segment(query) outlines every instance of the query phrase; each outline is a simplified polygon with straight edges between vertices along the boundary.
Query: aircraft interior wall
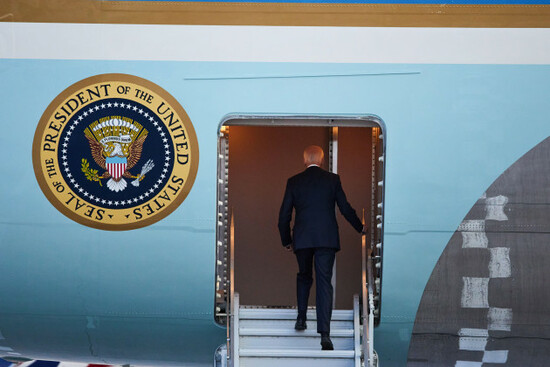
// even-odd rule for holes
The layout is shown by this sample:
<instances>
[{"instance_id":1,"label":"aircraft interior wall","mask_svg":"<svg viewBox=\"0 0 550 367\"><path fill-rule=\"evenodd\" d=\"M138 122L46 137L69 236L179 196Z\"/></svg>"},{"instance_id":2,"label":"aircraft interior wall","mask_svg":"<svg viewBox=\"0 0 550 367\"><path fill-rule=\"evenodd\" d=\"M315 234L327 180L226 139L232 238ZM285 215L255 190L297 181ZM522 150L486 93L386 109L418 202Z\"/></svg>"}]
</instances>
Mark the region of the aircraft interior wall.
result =
<instances>
[{"instance_id":1,"label":"aircraft interior wall","mask_svg":"<svg viewBox=\"0 0 550 367\"><path fill-rule=\"evenodd\" d=\"M331 128L327 127L251 126L229 126L229 170L228 179L229 207L234 216L235 230L235 291L240 293L241 305L296 306L296 280L297 266L295 256L282 248L277 227L278 215L287 179L304 170L302 152L305 147L313 144L321 146L325 151L324 169L329 169ZM363 127L343 127L338 129L338 146L337 151L338 169L348 200L361 217L362 208L366 209L367 221L370 216L369 211L371 200L372 165L371 128ZM361 268L361 238L339 213L338 216L342 251L337 254L336 287L336 308L352 308L353 294L360 294ZM313 285L310 297L310 306L315 302L315 289Z\"/></svg>"}]
</instances>

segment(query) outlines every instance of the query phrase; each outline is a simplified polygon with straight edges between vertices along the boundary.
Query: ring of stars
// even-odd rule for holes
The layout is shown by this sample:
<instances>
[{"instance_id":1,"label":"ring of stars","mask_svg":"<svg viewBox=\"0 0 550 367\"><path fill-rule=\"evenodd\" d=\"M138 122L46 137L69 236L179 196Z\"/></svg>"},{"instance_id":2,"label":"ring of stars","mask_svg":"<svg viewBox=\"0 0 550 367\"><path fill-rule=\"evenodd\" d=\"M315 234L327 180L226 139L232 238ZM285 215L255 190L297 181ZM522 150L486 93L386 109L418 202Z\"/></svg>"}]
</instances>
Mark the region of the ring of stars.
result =
<instances>
[{"instance_id":1,"label":"ring of stars","mask_svg":"<svg viewBox=\"0 0 550 367\"><path fill-rule=\"evenodd\" d=\"M70 127L64 139L62 154L62 163L65 174L73 188L80 193L90 201L99 204L118 207L126 205L135 204L142 201L146 201L162 184L168 176L171 158L168 141L162 128L163 124L161 123L151 115L136 105L129 103L108 102L90 108L84 111L78 116L73 119L73 123ZM78 124L86 117L91 115L96 112L111 107L123 108L137 112L152 123L162 137L162 141L164 144L165 153L164 162L161 173L158 180L148 189L140 195L130 199L117 201L106 200L88 193L75 179L69 168L67 150L71 134Z\"/></svg>"}]
</instances>

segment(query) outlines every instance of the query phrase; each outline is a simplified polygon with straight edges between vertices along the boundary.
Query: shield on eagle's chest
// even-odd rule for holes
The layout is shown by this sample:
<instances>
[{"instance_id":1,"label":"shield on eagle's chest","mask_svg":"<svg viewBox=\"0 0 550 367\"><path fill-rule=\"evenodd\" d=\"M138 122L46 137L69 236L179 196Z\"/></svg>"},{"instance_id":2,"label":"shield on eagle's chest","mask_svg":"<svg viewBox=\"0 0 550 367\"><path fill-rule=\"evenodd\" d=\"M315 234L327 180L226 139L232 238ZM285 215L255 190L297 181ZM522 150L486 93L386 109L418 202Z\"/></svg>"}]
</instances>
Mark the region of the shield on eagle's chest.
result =
<instances>
[{"instance_id":1,"label":"shield on eagle's chest","mask_svg":"<svg viewBox=\"0 0 550 367\"><path fill-rule=\"evenodd\" d=\"M106 160L106 167L108 171L115 181L118 181L126 170L127 164L127 158L125 157L107 157Z\"/></svg>"}]
</instances>

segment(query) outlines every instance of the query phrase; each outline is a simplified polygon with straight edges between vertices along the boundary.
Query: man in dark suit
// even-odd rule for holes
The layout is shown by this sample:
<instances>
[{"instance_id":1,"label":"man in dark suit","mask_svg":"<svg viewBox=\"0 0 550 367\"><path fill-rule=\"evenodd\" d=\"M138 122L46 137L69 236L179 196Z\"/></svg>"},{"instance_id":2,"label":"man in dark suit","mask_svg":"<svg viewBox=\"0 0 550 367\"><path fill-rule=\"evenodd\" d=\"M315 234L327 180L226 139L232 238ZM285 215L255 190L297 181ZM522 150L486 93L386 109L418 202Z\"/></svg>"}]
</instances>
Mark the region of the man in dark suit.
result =
<instances>
[{"instance_id":1,"label":"man in dark suit","mask_svg":"<svg viewBox=\"0 0 550 367\"><path fill-rule=\"evenodd\" d=\"M323 350L333 350L333 345L330 339L330 324L332 312L333 296L333 289L331 281L336 251L340 251L338 228L335 212L335 203L346 220L359 232L366 233L366 228L362 224L355 211L347 201L338 175L326 171L321 168L324 156L323 150L317 146L310 146L304 150L304 163L307 168L303 172L292 177L288 180L284 197L280 210L278 225L283 246L289 251L294 251L298 261L297 288L298 315L295 327L296 331L307 329L306 314L310 289L313 281L312 274L313 259L315 259L316 289L317 332L321 334L321 345ZM296 212L292 236L290 226L293 208Z\"/></svg>"}]
</instances>

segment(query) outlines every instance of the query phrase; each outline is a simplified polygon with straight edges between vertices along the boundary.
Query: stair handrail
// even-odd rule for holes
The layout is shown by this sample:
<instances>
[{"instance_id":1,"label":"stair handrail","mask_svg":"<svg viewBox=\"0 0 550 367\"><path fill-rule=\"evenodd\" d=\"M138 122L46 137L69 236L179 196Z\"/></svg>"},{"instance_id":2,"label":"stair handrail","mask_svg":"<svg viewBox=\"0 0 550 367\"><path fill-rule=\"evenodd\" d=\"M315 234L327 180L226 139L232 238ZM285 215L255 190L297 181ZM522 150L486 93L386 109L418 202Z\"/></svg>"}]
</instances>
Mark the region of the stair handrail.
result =
<instances>
[{"instance_id":1,"label":"stair handrail","mask_svg":"<svg viewBox=\"0 0 550 367\"><path fill-rule=\"evenodd\" d=\"M370 367L375 367L374 344L374 284L374 277L372 257L372 250L369 250L368 253L367 269L368 281L368 304L369 308L368 325L368 359Z\"/></svg>"},{"instance_id":2,"label":"stair handrail","mask_svg":"<svg viewBox=\"0 0 550 367\"><path fill-rule=\"evenodd\" d=\"M231 336L232 332L231 327L230 329L233 320L233 327L235 327L234 322L235 315L239 312L238 307L235 311L235 306L233 301L234 291L234 244L235 240L234 233L234 215L233 210L231 210L230 225L230 234L229 259L230 267L229 290L227 295L227 299L226 312L229 315L226 317L227 343L227 358L230 360L228 364L230 366L234 366L234 343L231 343Z\"/></svg>"},{"instance_id":3,"label":"stair handrail","mask_svg":"<svg viewBox=\"0 0 550 367\"><path fill-rule=\"evenodd\" d=\"M368 313L368 306L367 299L368 295L367 286L367 261L368 255L366 245L366 234L362 232L362 283L361 281L362 287L361 293L362 299L362 314L361 318L363 330L362 348L363 352L363 359L365 362L369 359L368 352L368 326L366 318ZM363 208L362 223L364 229L365 223L365 211Z\"/></svg>"},{"instance_id":4,"label":"stair handrail","mask_svg":"<svg viewBox=\"0 0 550 367\"><path fill-rule=\"evenodd\" d=\"M367 365L373 367L374 363L373 335L374 333L374 291L373 287L374 283L374 276L372 264L372 249L367 248L367 239L366 233L362 233L362 313L363 341L362 339L365 366ZM362 222L365 227L365 211L363 208Z\"/></svg>"}]
</instances>

